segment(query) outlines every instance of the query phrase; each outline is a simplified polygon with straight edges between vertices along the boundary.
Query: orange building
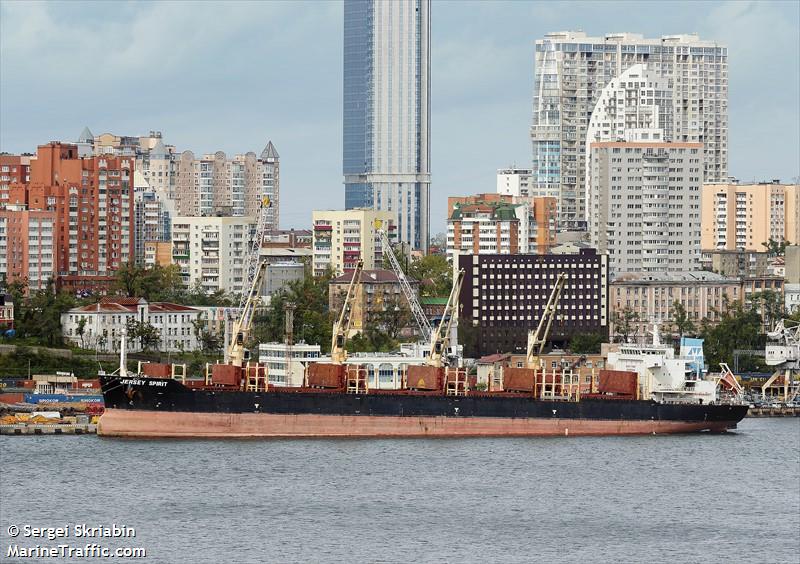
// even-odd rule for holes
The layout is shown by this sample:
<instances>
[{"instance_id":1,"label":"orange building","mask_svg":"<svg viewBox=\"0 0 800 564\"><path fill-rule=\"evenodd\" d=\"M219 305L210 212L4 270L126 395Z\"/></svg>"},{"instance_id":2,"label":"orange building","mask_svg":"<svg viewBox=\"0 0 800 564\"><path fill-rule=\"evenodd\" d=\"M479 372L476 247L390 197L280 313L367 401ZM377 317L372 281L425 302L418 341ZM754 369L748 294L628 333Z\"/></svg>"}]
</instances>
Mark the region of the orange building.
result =
<instances>
[{"instance_id":1,"label":"orange building","mask_svg":"<svg viewBox=\"0 0 800 564\"><path fill-rule=\"evenodd\" d=\"M23 219L23 212L49 212L54 214L53 233L54 273L58 287L74 290L105 291L113 280L113 274L122 264L133 261L133 231L134 215L132 177L134 168L134 157L97 156L79 159L76 145L52 142L38 147L37 156L30 161L30 183L9 185L3 194L8 196L0 206L5 208L6 217ZM9 278L13 280L14 272L23 272L23 267L9 267ZM15 243L15 248L25 243Z\"/></svg>"}]
</instances>

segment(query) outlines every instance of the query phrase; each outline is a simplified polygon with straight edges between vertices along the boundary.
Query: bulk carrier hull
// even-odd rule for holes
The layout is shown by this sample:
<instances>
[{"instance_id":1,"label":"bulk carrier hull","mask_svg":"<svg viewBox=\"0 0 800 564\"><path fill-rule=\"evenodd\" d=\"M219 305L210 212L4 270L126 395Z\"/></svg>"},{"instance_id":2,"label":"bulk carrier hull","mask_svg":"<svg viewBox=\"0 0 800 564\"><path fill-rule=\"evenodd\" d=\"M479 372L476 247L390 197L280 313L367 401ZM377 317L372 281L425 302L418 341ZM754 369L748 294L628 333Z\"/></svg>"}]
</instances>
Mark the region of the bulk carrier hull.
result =
<instances>
[{"instance_id":1,"label":"bulk carrier hull","mask_svg":"<svg viewBox=\"0 0 800 564\"><path fill-rule=\"evenodd\" d=\"M359 394L278 388L263 392L192 390L172 379L102 376L101 382L106 409L98 424L98 435L124 437L233 437L443 437L667 434L705 431L723 432L733 428L747 413L747 405L659 404L651 401L629 400L583 399L579 401L540 400L525 394L491 394L471 393L465 396L448 396L443 394L375 391Z\"/></svg>"}]
</instances>

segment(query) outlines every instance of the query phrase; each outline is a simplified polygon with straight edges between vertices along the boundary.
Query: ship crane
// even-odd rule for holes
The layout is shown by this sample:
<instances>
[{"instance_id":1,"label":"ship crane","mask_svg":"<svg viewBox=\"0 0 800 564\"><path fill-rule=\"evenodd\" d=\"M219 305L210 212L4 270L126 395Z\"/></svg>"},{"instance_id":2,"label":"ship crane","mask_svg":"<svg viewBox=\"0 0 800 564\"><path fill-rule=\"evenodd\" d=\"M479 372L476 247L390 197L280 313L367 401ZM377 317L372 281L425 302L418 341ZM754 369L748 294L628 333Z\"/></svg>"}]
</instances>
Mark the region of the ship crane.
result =
<instances>
[{"instance_id":1,"label":"ship crane","mask_svg":"<svg viewBox=\"0 0 800 564\"><path fill-rule=\"evenodd\" d=\"M444 358L448 350L450 337L454 322L458 315L458 301L464 277L464 270L460 269L454 278L453 285L441 319L435 331L431 334L430 341L430 352L426 362L428 366L440 368L444 365Z\"/></svg>"},{"instance_id":2,"label":"ship crane","mask_svg":"<svg viewBox=\"0 0 800 564\"><path fill-rule=\"evenodd\" d=\"M391 244L385 231L379 227L381 226L381 220L376 220L375 225L376 231L379 236L384 254L386 255L394 272L397 277L404 295L409 305L411 311L420 330L421 338L423 342L430 342L432 337L433 329L424 312L418 299L416 294L411 286L396 257L392 248Z\"/></svg>"},{"instance_id":3,"label":"ship crane","mask_svg":"<svg viewBox=\"0 0 800 564\"><path fill-rule=\"evenodd\" d=\"M249 350L244 347L250 333L255 310L260 303L259 292L262 278L266 265L266 261L261 261L257 266L254 276L250 284L249 290L245 295L237 317L233 324L232 337L226 351L226 364L242 367L250 358Z\"/></svg>"},{"instance_id":4,"label":"ship crane","mask_svg":"<svg viewBox=\"0 0 800 564\"><path fill-rule=\"evenodd\" d=\"M783 377L783 391L782 396L784 401L789 402L800 394L800 382L795 381L800 374L800 322L786 319L778 321L773 331L767 333L768 338L776 342L766 346L766 365L776 366L776 372L762 385L762 399L766 399L766 392L779 378Z\"/></svg>"},{"instance_id":5,"label":"ship crane","mask_svg":"<svg viewBox=\"0 0 800 564\"><path fill-rule=\"evenodd\" d=\"M535 331L529 331L527 348L526 365L527 369L541 369L541 363L540 357L543 352L545 344L548 338L553 320L555 316L560 298L561 292L566 282L567 276L565 273L560 273L552 290L539 321L538 325Z\"/></svg>"},{"instance_id":6,"label":"ship crane","mask_svg":"<svg viewBox=\"0 0 800 564\"><path fill-rule=\"evenodd\" d=\"M331 346L331 364L340 365L344 364L347 358L346 343L352 323L352 311L356 304L357 290L361 283L361 275L363 268L363 260L359 259L354 270L339 316L333 327L332 341Z\"/></svg>"},{"instance_id":7,"label":"ship crane","mask_svg":"<svg viewBox=\"0 0 800 564\"><path fill-rule=\"evenodd\" d=\"M261 259L260 252L267 225L268 210L271 205L270 197L264 196L261 201L258 219L255 232L246 261L245 270L246 276L239 304L237 317L233 321L232 335L225 350L225 364L241 367L249 360L249 352L244 346L251 329L255 309L259 303L259 291L262 277L267 263Z\"/></svg>"}]
</instances>

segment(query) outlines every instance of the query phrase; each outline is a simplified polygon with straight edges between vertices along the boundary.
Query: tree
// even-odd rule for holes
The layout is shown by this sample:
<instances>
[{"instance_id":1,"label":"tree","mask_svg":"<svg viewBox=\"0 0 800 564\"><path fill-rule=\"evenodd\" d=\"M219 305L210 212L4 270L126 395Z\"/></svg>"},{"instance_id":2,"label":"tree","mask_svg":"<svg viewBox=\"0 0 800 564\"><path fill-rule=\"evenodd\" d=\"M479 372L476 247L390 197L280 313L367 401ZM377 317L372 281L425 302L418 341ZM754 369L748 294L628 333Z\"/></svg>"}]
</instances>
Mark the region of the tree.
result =
<instances>
[{"instance_id":1,"label":"tree","mask_svg":"<svg viewBox=\"0 0 800 564\"><path fill-rule=\"evenodd\" d=\"M782 319L785 315L784 302L781 294L772 290L765 290L752 293L748 298L748 303L761 317L764 330L769 331L778 320Z\"/></svg>"},{"instance_id":2,"label":"tree","mask_svg":"<svg viewBox=\"0 0 800 564\"><path fill-rule=\"evenodd\" d=\"M158 345L160 341L160 331L151 324L147 322L138 321L131 318L126 322L127 335L130 340L138 339L142 349L147 352L153 347Z\"/></svg>"},{"instance_id":3,"label":"tree","mask_svg":"<svg viewBox=\"0 0 800 564\"><path fill-rule=\"evenodd\" d=\"M722 310L718 323L712 324L707 318L703 320L700 336L704 339L704 351L709 366L717 366L721 362L731 362L734 349L743 349L760 350L764 348L766 341L765 335L761 331L761 317L753 307L734 302ZM753 370L756 366L754 359L750 357L742 358L742 370Z\"/></svg>"},{"instance_id":4,"label":"tree","mask_svg":"<svg viewBox=\"0 0 800 564\"><path fill-rule=\"evenodd\" d=\"M603 343L604 339L603 335L598 333L579 333L572 337L570 341L569 348L574 354L599 354L601 351L601 344Z\"/></svg>"},{"instance_id":5,"label":"tree","mask_svg":"<svg viewBox=\"0 0 800 564\"><path fill-rule=\"evenodd\" d=\"M221 336L207 329L202 322L195 320L192 323L194 327L194 331L201 349L205 354L213 354L218 353L222 347Z\"/></svg>"},{"instance_id":6,"label":"tree","mask_svg":"<svg viewBox=\"0 0 800 564\"><path fill-rule=\"evenodd\" d=\"M26 299L19 294L15 299L15 322L17 332L20 337L32 337L45 345L54 347L63 346L61 315L76 305L75 297L66 292L56 292L51 279L44 288L33 292Z\"/></svg>"},{"instance_id":7,"label":"tree","mask_svg":"<svg viewBox=\"0 0 800 564\"><path fill-rule=\"evenodd\" d=\"M621 338L624 343L629 342L631 336L635 335L638 328L639 317L638 312L627 306L619 311L615 311L612 317L612 322L614 326L614 331L616 336Z\"/></svg>"},{"instance_id":8,"label":"tree","mask_svg":"<svg viewBox=\"0 0 800 564\"><path fill-rule=\"evenodd\" d=\"M420 295L428 297L445 297L449 296L453 282L453 269L444 255L427 255L412 262L409 268L409 275L420 282ZM425 281L432 281L432 284L426 284Z\"/></svg>"},{"instance_id":9,"label":"tree","mask_svg":"<svg viewBox=\"0 0 800 564\"><path fill-rule=\"evenodd\" d=\"M695 329L694 325L687 312L683 304L676 300L673 303L672 311L673 309L672 323L675 327L676 331L681 339L686 333L693 333Z\"/></svg>"},{"instance_id":10,"label":"tree","mask_svg":"<svg viewBox=\"0 0 800 564\"><path fill-rule=\"evenodd\" d=\"M186 293L183 288L180 270L177 265L162 266L157 264L151 267L144 267L129 263L125 263L117 270L113 290L120 294L130 297L141 297L148 301L162 301L185 302Z\"/></svg>"},{"instance_id":11,"label":"tree","mask_svg":"<svg viewBox=\"0 0 800 564\"><path fill-rule=\"evenodd\" d=\"M85 343L84 338L85 332L85 328L88 321L87 317L81 317L76 328L76 333L80 338L81 348L85 348Z\"/></svg>"},{"instance_id":12,"label":"tree","mask_svg":"<svg viewBox=\"0 0 800 564\"><path fill-rule=\"evenodd\" d=\"M771 236L767 242L762 242L762 246L764 246L771 257L781 256L785 256L785 251L787 246L792 244L789 241L785 240L779 242L774 240Z\"/></svg>"}]
</instances>

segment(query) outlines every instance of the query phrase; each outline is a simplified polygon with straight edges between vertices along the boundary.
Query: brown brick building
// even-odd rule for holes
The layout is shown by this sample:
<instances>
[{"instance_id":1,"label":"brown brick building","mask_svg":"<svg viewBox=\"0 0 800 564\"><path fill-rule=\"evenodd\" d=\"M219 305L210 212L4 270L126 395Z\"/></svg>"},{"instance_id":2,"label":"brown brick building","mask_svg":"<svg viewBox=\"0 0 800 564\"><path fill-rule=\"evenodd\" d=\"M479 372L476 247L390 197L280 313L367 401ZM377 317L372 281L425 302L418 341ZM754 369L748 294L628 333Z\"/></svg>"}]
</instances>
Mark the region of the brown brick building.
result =
<instances>
[{"instance_id":1,"label":"brown brick building","mask_svg":"<svg viewBox=\"0 0 800 564\"><path fill-rule=\"evenodd\" d=\"M58 286L71 290L105 291L113 280L114 272L123 264L133 260L134 246L133 235L134 213L132 186L134 157L96 156L79 159L76 145L53 142L38 147L37 156L30 160L29 182L11 184L0 193L0 208L4 208L3 216L10 225L31 217L52 217L53 275ZM9 249L29 248L34 240L40 242L39 233L16 231L9 234L6 243ZM0 257L0 272L6 271L10 279L23 276L24 268ZM30 212L48 212L36 214L30 217Z\"/></svg>"}]
</instances>

